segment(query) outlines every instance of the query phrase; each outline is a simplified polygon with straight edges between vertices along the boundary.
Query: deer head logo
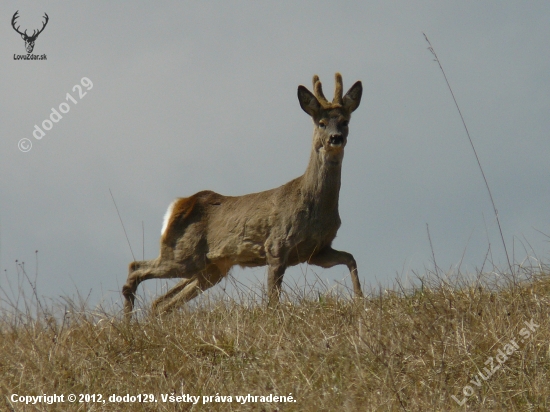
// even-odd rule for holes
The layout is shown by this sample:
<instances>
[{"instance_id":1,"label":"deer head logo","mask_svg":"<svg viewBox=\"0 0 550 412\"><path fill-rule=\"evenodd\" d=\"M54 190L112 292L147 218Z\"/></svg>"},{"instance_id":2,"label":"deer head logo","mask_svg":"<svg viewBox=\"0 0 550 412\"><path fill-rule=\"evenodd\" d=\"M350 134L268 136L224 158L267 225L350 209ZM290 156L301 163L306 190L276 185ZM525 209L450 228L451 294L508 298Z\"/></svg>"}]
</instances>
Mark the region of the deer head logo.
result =
<instances>
[{"instance_id":1,"label":"deer head logo","mask_svg":"<svg viewBox=\"0 0 550 412\"><path fill-rule=\"evenodd\" d=\"M19 31L19 26L15 27L16 21L18 17L18 11L16 11L12 19L12 26L17 33L19 33L25 42L25 46L28 54L32 53L34 47L35 41L39 34L43 31L47 24L49 20L48 14L44 13L45 20L41 29L37 30L34 30L32 35L27 35L27 30L24 32Z\"/></svg>"}]
</instances>

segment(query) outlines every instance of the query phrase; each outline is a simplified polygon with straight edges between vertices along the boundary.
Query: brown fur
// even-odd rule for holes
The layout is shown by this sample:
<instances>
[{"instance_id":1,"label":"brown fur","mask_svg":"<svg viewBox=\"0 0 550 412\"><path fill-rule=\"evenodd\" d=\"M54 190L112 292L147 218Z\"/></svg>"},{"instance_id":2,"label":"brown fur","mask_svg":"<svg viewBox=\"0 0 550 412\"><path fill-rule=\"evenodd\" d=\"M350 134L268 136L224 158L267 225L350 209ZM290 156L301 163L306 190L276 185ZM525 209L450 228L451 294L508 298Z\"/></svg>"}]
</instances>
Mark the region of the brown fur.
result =
<instances>
[{"instance_id":1,"label":"brown fur","mask_svg":"<svg viewBox=\"0 0 550 412\"><path fill-rule=\"evenodd\" d=\"M342 163L348 132L347 124L353 111L359 106L362 92L361 82L356 82L342 98L342 76L337 72L334 100L329 103L324 96L318 76L313 77L314 95L302 85L298 89L298 98L302 109L312 117L314 125L313 142L309 164L303 175L275 189L236 197L225 196L209 191L202 191L190 197L176 200L161 239L160 256L153 260L130 263L128 279L122 290L126 300L125 309L128 315L132 312L136 289L141 281L154 278L183 278L179 283L153 303L154 310L164 312L186 302L220 281L235 264L244 267L268 266L268 291L271 304L278 302L284 273L287 267L305 262L327 268L340 264L346 264L350 270L355 296L362 296L356 263L351 254L332 249L331 244L340 226L338 207Z\"/></svg>"}]
</instances>

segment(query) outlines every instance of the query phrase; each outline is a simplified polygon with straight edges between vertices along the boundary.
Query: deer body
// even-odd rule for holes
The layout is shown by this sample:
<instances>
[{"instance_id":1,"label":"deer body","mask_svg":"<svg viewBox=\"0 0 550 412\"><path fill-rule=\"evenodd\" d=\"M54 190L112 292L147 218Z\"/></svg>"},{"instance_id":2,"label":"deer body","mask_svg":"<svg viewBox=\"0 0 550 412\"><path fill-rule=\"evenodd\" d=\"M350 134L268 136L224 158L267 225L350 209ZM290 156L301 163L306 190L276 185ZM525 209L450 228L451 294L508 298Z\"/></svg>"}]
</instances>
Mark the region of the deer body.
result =
<instances>
[{"instance_id":1,"label":"deer body","mask_svg":"<svg viewBox=\"0 0 550 412\"><path fill-rule=\"evenodd\" d=\"M350 270L355 296L362 296L355 260L351 254L334 250L330 246L341 224L338 209L342 161L348 133L347 125L352 111L358 107L362 91L361 83L357 82L343 98L341 76L337 73L335 98L331 104L324 97L318 77L314 77L315 96L302 85L297 89L301 107L312 116L314 124L313 142L309 164L303 175L275 189L241 196L225 196L209 191L202 191L188 198L176 199L168 209L162 231L160 256L156 259L131 263L127 282L123 289L127 313L131 312L137 286L141 281L152 278L184 278L166 294L154 302L154 309L166 311L193 298L199 293L219 282L235 264L244 267L268 266L268 289L270 304L278 301L284 273L287 267L306 262L324 267L346 264Z\"/></svg>"}]
</instances>

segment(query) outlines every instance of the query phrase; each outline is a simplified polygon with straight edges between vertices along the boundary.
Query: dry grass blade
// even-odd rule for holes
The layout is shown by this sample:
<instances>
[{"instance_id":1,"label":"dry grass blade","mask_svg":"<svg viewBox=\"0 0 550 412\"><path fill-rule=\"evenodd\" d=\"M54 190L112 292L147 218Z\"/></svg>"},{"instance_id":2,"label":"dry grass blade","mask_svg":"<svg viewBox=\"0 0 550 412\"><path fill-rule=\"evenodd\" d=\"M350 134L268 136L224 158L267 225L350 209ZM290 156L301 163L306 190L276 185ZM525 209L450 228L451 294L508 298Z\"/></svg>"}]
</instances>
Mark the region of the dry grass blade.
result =
<instances>
[{"instance_id":1,"label":"dry grass blade","mask_svg":"<svg viewBox=\"0 0 550 412\"><path fill-rule=\"evenodd\" d=\"M252 289L235 300L222 293L198 301L195 305L162 317L152 316L145 311L136 323L124 322L116 309L90 308L84 300L78 303L69 300L51 305L32 303L40 312L4 307L0 321L0 387L3 395L0 399L0 410L126 411L249 410L274 411L346 411L503 410L549 410L549 333L550 277L543 271L530 270L524 265L522 278L495 283L498 278L479 273L472 281L458 275L433 273L422 277L422 287L408 289L399 284L396 290L373 291L363 300L351 300L345 288L327 289L322 293L309 288L292 293L275 309L260 302ZM12 401L12 395L72 394L101 394L103 402L26 405ZM486 380L485 363L514 338L519 347L491 377ZM109 402L109 396L152 394L158 402ZM258 396L292 396L297 402L260 402ZM196 406L190 401L171 402L161 397L172 396L199 396ZM530 321L538 326L527 340L522 341L521 329ZM203 396L213 396L205 405ZM452 396L465 403L460 407Z\"/></svg>"}]
</instances>

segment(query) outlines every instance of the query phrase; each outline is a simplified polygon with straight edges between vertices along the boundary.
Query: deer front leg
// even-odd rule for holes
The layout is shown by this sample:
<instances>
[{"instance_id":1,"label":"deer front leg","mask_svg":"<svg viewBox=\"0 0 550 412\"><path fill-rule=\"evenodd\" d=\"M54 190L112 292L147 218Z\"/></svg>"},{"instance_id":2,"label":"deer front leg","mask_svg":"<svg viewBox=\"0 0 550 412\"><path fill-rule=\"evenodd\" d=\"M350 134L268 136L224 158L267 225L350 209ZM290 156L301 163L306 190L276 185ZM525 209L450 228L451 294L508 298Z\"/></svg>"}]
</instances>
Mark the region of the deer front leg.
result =
<instances>
[{"instance_id":1,"label":"deer front leg","mask_svg":"<svg viewBox=\"0 0 550 412\"><path fill-rule=\"evenodd\" d=\"M349 253L335 250L330 247L326 247L320 251L309 259L308 263L316 265L325 268L330 268L337 265L342 264L346 265L350 272L355 296L359 298L363 297L358 275L356 262L353 256Z\"/></svg>"},{"instance_id":2,"label":"deer front leg","mask_svg":"<svg viewBox=\"0 0 550 412\"><path fill-rule=\"evenodd\" d=\"M273 307L278 304L282 287L283 278L287 265L288 254L287 250L278 240L268 239L266 246L266 262L268 266L268 286L267 290L268 296L268 306Z\"/></svg>"},{"instance_id":3,"label":"deer front leg","mask_svg":"<svg viewBox=\"0 0 550 412\"><path fill-rule=\"evenodd\" d=\"M278 304L282 287L282 284L284 273L287 267L278 265L270 265L268 271L268 304L271 308Z\"/></svg>"}]
</instances>

